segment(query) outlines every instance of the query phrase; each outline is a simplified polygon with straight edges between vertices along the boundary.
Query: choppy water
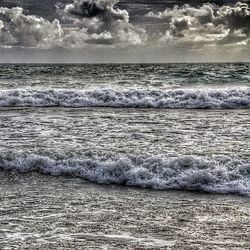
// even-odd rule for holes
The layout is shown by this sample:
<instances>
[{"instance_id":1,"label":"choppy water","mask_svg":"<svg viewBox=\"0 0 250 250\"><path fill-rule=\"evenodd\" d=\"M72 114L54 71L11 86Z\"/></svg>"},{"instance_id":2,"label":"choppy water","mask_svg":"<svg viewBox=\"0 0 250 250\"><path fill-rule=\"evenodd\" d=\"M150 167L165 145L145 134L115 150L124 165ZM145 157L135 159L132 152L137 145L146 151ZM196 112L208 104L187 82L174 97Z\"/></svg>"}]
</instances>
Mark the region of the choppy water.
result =
<instances>
[{"instance_id":1,"label":"choppy water","mask_svg":"<svg viewBox=\"0 0 250 250\"><path fill-rule=\"evenodd\" d=\"M34 171L55 176L64 175L76 176L101 184L118 184L159 189L195 190L216 193L230 193L250 196L250 135L250 64L169 64L167 65L1 65L0 70L0 169L24 172Z\"/></svg>"}]
</instances>

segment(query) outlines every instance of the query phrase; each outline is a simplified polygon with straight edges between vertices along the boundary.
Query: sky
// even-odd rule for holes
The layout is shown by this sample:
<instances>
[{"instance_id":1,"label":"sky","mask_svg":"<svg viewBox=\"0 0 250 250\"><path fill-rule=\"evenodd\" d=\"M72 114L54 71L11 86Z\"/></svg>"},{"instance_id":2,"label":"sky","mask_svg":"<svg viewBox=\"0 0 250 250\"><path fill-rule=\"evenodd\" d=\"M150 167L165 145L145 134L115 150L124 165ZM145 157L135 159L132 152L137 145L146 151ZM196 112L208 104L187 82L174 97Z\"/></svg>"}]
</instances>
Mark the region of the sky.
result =
<instances>
[{"instance_id":1,"label":"sky","mask_svg":"<svg viewBox=\"0 0 250 250\"><path fill-rule=\"evenodd\" d=\"M147 0L51 0L0 0L0 63L10 62L55 63L156 63L179 62L245 62L250 61L250 1L213 1L191 0L187 1Z\"/></svg>"}]
</instances>

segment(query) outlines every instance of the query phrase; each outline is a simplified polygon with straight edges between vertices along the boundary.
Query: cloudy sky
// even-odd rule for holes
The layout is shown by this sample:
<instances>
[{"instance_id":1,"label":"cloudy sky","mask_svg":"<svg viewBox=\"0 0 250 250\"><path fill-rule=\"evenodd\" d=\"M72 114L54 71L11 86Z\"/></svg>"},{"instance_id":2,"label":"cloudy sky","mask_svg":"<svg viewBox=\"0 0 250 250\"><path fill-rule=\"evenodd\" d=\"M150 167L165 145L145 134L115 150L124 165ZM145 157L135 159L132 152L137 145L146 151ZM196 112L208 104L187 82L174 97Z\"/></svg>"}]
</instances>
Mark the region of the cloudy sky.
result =
<instances>
[{"instance_id":1,"label":"cloudy sky","mask_svg":"<svg viewBox=\"0 0 250 250\"><path fill-rule=\"evenodd\" d=\"M0 62L83 62L87 63L98 62L155 62L181 62L214 61L250 61L250 1L205 1L199 0L195 1L141 0L56 0L0 0Z\"/></svg>"}]
</instances>

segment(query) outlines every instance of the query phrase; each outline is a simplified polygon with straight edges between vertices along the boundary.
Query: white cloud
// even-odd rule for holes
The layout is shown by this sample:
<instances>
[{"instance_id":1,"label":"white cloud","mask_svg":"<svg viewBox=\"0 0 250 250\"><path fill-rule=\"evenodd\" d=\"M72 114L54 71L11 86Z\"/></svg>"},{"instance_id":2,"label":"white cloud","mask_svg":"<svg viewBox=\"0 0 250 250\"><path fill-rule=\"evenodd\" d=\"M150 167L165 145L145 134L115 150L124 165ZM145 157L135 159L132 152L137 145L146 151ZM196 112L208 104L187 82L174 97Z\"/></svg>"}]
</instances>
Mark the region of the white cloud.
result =
<instances>
[{"instance_id":1,"label":"white cloud","mask_svg":"<svg viewBox=\"0 0 250 250\"><path fill-rule=\"evenodd\" d=\"M9 46L10 45L14 46L35 47L47 48L61 45L64 33L58 20L51 22L40 17L29 15L25 15L22 8L17 7L10 9L1 7L0 10L1 17L0 24L0 44Z\"/></svg>"},{"instance_id":2,"label":"white cloud","mask_svg":"<svg viewBox=\"0 0 250 250\"><path fill-rule=\"evenodd\" d=\"M147 17L157 19L166 23L166 33L161 35L159 39L161 43L193 43L193 45L200 45L209 44L220 45L233 44L246 45L249 43L250 35L250 11L247 4L237 3L234 7L226 6L219 7L211 4L204 4L203 6L195 8L187 4L180 7L176 6L172 9L166 9L165 11L156 13L150 12L146 15Z\"/></svg>"}]
</instances>

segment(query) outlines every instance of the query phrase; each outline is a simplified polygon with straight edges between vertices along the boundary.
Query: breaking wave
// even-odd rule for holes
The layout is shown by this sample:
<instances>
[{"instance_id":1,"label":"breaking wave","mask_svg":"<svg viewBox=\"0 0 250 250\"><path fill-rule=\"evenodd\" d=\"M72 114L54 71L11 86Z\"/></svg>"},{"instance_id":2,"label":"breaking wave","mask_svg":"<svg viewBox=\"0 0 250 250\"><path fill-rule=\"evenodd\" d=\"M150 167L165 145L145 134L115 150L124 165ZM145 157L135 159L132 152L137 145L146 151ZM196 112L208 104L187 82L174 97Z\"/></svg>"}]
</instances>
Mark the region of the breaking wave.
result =
<instances>
[{"instance_id":1,"label":"breaking wave","mask_svg":"<svg viewBox=\"0 0 250 250\"><path fill-rule=\"evenodd\" d=\"M56 106L67 107L110 107L133 108L193 108L197 109L220 108L250 108L250 89L229 89L207 90L171 90L165 91L143 90L129 90L125 91L105 90L92 90L86 91L53 89L49 90L29 89L22 90L18 89L14 90L4 90L0 91L0 107L52 107Z\"/></svg>"},{"instance_id":2,"label":"breaking wave","mask_svg":"<svg viewBox=\"0 0 250 250\"><path fill-rule=\"evenodd\" d=\"M84 179L101 184L122 184L128 186L133 186L163 190L173 189L176 190L192 190L213 193L229 194L227 193L242 195L250 197L250 163L242 160L235 159L228 157L218 157L210 159L204 157L190 156L149 157L145 158L141 157L129 156L113 158L105 158L89 156L73 157L68 158L64 155L45 156L37 155L23 155L12 153L0 154L0 170L8 170L22 172L30 172L34 171L49 175L57 176L66 175L84 178Z\"/></svg>"}]
</instances>

